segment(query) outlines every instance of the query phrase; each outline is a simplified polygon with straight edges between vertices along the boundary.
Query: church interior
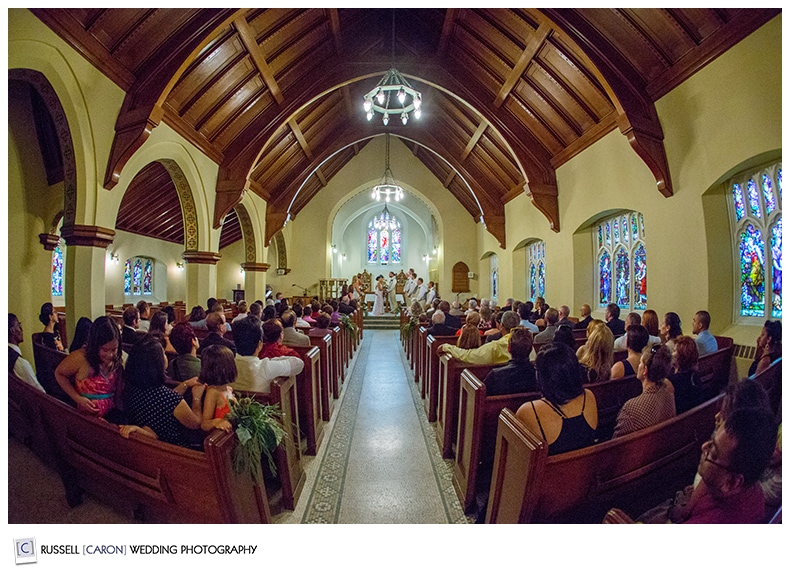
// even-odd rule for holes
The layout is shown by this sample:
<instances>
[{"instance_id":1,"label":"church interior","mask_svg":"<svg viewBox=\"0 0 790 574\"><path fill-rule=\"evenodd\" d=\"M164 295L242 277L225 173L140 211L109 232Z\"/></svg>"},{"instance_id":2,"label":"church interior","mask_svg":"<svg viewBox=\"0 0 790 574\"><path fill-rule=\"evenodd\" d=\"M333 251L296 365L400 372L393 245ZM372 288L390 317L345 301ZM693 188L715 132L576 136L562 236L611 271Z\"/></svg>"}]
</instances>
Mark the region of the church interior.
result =
<instances>
[{"instance_id":1,"label":"church interior","mask_svg":"<svg viewBox=\"0 0 790 574\"><path fill-rule=\"evenodd\" d=\"M498 305L543 297L553 307L568 305L574 318L588 304L595 319L604 319L608 303L618 303L624 315L649 309L678 314L688 335L697 310L710 312L710 332L733 343L728 380L746 377L765 321L781 319L782 14L779 8L539 8L443 8L407 9L328 8L126 8L8 9L8 308L26 328L20 352L33 363L32 333L38 331L40 305L48 301L63 313L68 338L80 317L96 318L144 299L155 305L180 301L187 311L213 297L231 302L312 296L364 272L373 277L413 270L445 300L487 299ZM365 328L349 364L335 419L327 421L323 449L303 459L308 478L299 502L280 522L473 522L453 497L452 466L431 442L436 431L425 418L419 387L413 384L413 363L396 334ZM368 485L334 500L318 487L334 452L343 462L345 484ZM103 511L76 516L65 505L60 513L35 512L22 522L129 521ZM428 446L422 460L400 451L386 471L366 463L401 444L414 441ZM377 197L371 190L380 185L402 188L403 198ZM346 439L365 429L370 440L351 447ZM382 231L375 224L385 215L398 223ZM24 460L23 447L14 443L9 456Z\"/></svg>"}]
</instances>

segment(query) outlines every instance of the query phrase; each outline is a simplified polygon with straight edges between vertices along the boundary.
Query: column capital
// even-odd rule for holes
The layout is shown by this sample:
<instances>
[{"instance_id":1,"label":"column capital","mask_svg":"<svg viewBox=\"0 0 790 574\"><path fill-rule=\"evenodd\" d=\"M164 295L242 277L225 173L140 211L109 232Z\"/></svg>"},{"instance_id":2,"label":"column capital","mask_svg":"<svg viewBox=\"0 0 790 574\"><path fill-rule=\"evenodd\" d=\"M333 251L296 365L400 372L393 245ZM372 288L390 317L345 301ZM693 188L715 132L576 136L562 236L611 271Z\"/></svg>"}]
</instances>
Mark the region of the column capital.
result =
<instances>
[{"instance_id":1,"label":"column capital","mask_svg":"<svg viewBox=\"0 0 790 574\"><path fill-rule=\"evenodd\" d=\"M267 263L255 262L245 262L240 265L246 272L265 272L269 270L271 266Z\"/></svg>"},{"instance_id":2,"label":"column capital","mask_svg":"<svg viewBox=\"0 0 790 574\"><path fill-rule=\"evenodd\" d=\"M115 234L115 230L97 226L76 224L64 225L61 229L62 235L68 245L99 247L105 249L113 242Z\"/></svg>"},{"instance_id":3,"label":"column capital","mask_svg":"<svg viewBox=\"0 0 790 574\"><path fill-rule=\"evenodd\" d=\"M221 256L220 253L189 250L191 251L184 251L182 254L184 261L189 264L204 264L215 265L220 260Z\"/></svg>"},{"instance_id":4,"label":"column capital","mask_svg":"<svg viewBox=\"0 0 790 574\"><path fill-rule=\"evenodd\" d=\"M60 241L60 235L43 233L39 235L39 241L43 246L45 250L50 251L54 251L58 245Z\"/></svg>"}]
</instances>

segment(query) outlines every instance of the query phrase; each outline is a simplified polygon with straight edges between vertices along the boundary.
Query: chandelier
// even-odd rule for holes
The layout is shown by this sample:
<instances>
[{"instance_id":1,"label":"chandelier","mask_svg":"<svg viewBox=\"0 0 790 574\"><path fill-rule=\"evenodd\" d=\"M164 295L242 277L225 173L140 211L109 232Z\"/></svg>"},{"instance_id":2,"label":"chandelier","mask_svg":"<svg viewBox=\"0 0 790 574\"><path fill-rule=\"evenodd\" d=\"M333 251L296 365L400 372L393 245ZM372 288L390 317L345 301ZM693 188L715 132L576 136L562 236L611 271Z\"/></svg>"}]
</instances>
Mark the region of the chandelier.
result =
<instances>
[{"instance_id":1,"label":"chandelier","mask_svg":"<svg viewBox=\"0 0 790 574\"><path fill-rule=\"evenodd\" d=\"M379 202L383 196L386 202L389 202L392 196L396 201L400 201L405 196L401 186L397 185L391 171L389 163L389 134L386 134L386 158L385 171L380 183L372 188L372 198Z\"/></svg>"},{"instance_id":2,"label":"chandelier","mask_svg":"<svg viewBox=\"0 0 790 574\"><path fill-rule=\"evenodd\" d=\"M373 227L378 230L386 229L391 230L398 229L400 225L395 218L391 216L386 205L385 205L383 210L381 214L375 217L373 221Z\"/></svg>"},{"instance_id":3,"label":"chandelier","mask_svg":"<svg viewBox=\"0 0 790 574\"><path fill-rule=\"evenodd\" d=\"M421 94L412 88L408 81L394 67L389 69L376 86L364 96L363 108L369 121L373 118L376 112L382 114L383 125L388 126L390 115L399 116L403 125L407 124L410 112L414 111L414 118L419 119L421 115Z\"/></svg>"}]
</instances>

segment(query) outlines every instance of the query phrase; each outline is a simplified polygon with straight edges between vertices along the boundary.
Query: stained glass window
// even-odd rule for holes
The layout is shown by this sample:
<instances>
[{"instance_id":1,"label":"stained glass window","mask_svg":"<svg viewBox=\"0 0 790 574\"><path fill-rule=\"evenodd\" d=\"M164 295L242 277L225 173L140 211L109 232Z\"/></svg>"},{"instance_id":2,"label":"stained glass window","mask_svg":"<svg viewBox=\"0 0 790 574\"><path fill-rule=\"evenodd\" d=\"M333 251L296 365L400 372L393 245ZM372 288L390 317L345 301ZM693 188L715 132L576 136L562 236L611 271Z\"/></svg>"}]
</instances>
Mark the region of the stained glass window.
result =
<instances>
[{"instance_id":1,"label":"stained glass window","mask_svg":"<svg viewBox=\"0 0 790 574\"><path fill-rule=\"evenodd\" d=\"M490 261L491 285L491 298L496 301L498 294L498 257L495 255L491 255L489 259Z\"/></svg>"},{"instance_id":2,"label":"stained glass window","mask_svg":"<svg viewBox=\"0 0 790 574\"><path fill-rule=\"evenodd\" d=\"M637 310L643 310L647 309L647 276L646 253L644 245L640 243L634 253L634 303L633 307Z\"/></svg>"},{"instance_id":3,"label":"stained glass window","mask_svg":"<svg viewBox=\"0 0 790 574\"><path fill-rule=\"evenodd\" d=\"M637 212L628 212L599 222L596 226L598 235L606 237L608 228L612 230L611 241L598 241L596 278L600 308L614 302L624 310L643 310L647 308L647 266L645 242L644 219L642 214Z\"/></svg>"},{"instance_id":4,"label":"stained glass window","mask_svg":"<svg viewBox=\"0 0 790 574\"><path fill-rule=\"evenodd\" d=\"M126 260L124 268L124 295L131 296L144 295L149 296L153 294L154 272L153 260L142 257L135 257Z\"/></svg>"},{"instance_id":5,"label":"stained glass window","mask_svg":"<svg viewBox=\"0 0 790 574\"><path fill-rule=\"evenodd\" d=\"M390 227L381 229L377 229L374 224L374 219L370 220L367 232L367 263L383 265L396 264L401 263L402 251L402 230L400 222L394 217L389 217Z\"/></svg>"},{"instance_id":6,"label":"stained glass window","mask_svg":"<svg viewBox=\"0 0 790 574\"><path fill-rule=\"evenodd\" d=\"M545 242L541 241L534 241L527 246L527 263L529 272L530 300L534 301L537 296L545 297Z\"/></svg>"},{"instance_id":7,"label":"stained glass window","mask_svg":"<svg viewBox=\"0 0 790 574\"><path fill-rule=\"evenodd\" d=\"M732 190L730 209L734 232L733 246L736 262L735 290L737 305L735 315L746 323L758 323L770 318L782 318L782 271L781 162L761 169L741 174L729 182L728 188Z\"/></svg>"},{"instance_id":8,"label":"stained glass window","mask_svg":"<svg viewBox=\"0 0 790 574\"><path fill-rule=\"evenodd\" d=\"M397 264L401 263L401 231L398 227L392 231L392 237L391 241L392 245L392 255L391 260L393 264Z\"/></svg>"},{"instance_id":9,"label":"stained glass window","mask_svg":"<svg viewBox=\"0 0 790 574\"><path fill-rule=\"evenodd\" d=\"M52 255L51 284L51 292L52 296L63 296L64 274L64 252L61 244L59 243L55 248Z\"/></svg>"}]
</instances>

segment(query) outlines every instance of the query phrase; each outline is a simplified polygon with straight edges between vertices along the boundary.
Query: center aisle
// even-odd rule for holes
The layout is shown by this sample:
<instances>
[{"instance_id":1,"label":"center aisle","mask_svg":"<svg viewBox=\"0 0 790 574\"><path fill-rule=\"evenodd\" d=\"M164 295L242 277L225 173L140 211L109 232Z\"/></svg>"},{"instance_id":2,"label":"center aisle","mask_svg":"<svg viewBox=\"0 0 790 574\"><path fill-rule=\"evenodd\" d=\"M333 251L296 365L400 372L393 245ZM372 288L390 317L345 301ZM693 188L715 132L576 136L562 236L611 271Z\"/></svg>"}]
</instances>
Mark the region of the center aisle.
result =
<instances>
[{"instance_id":1,"label":"center aisle","mask_svg":"<svg viewBox=\"0 0 790 574\"><path fill-rule=\"evenodd\" d=\"M333 415L333 427L314 460L307 462L308 484L290 521L306 523L422 523L439 524L467 522L452 486L452 461L443 461L435 440L433 428L427 421L417 387L401 350L398 331L367 330L352 369L344 383L340 406Z\"/></svg>"}]
</instances>

